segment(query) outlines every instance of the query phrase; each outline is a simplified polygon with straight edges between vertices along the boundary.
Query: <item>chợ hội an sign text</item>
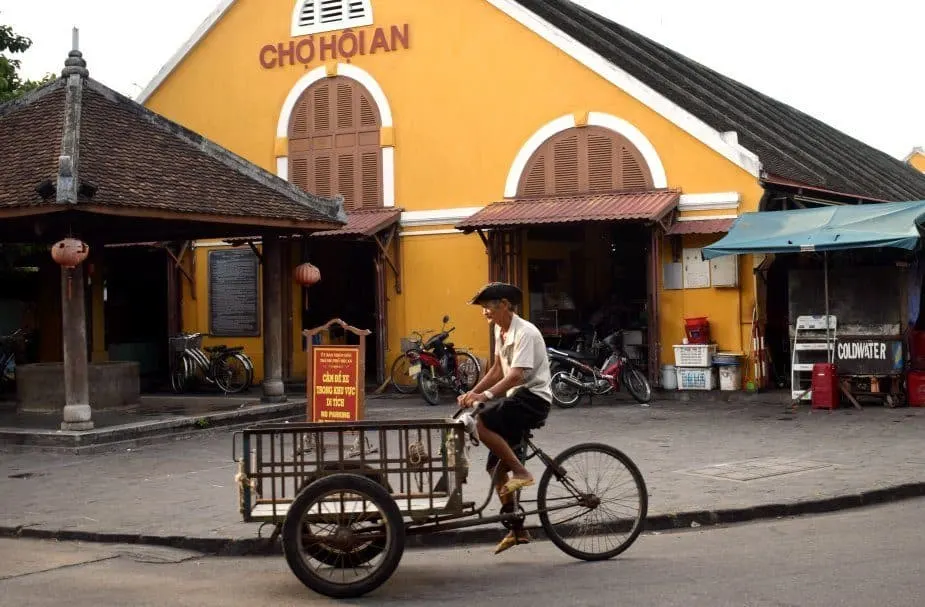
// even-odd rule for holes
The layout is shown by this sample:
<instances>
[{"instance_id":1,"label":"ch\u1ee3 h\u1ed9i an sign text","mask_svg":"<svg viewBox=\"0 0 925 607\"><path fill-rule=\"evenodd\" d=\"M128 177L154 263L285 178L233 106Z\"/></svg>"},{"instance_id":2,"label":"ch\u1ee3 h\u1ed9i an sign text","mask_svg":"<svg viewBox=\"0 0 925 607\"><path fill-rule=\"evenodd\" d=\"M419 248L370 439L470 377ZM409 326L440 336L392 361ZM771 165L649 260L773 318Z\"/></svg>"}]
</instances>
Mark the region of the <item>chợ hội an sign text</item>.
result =
<instances>
[{"instance_id":1,"label":"ch\u1ee3 h\u1ed9i an sign text","mask_svg":"<svg viewBox=\"0 0 925 607\"><path fill-rule=\"evenodd\" d=\"M312 349L312 421L320 422L327 421L358 421L360 416L358 395L360 387L359 367L360 349L355 346L317 346Z\"/></svg>"},{"instance_id":2,"label":"ch\u1ee3 h\u1ed9i an sign text","mask_svg":"<svg viewBox=\"0 0 925 607\"><path fill-rule=\"evenodd\" d=\"M303 65L307 69L312 64L338 60L349 61L358 56L372 55L403 49L408 50L410 43L410 28L408 24L357 30L347 29L335 33L309 36L296 40L263 45L259 52L259 61L264 70L287 66Z\"/></svg>"}]
</instances>

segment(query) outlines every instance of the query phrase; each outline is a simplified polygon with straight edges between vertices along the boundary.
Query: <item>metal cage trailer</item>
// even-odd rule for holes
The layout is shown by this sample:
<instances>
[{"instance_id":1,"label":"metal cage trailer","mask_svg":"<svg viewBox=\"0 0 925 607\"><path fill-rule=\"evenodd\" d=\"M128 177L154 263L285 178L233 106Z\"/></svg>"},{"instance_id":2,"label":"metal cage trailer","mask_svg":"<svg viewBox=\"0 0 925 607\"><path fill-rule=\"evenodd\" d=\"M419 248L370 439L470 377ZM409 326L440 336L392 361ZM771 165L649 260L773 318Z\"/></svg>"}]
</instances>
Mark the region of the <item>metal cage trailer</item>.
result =
<instances>
[{"instance_id":1,"label":"metal cage trailer","mask_svg":"<svg viewBox=\"0 0 925 607\"><path fill-rule=\"evenodd\" d=\"M235 433L234 452L240 512L245 522L258 522L274 526L273 538L281 535L284 553L291 570L306 586L321 594L338 598L358 597L376 589L393 574L403 554L406 536L500 523L509 529L522 524L528 515L537 515L547 537L569 556L585 560L607 560L625 551L641 533L647 510L647 491L642 475L628 456L608 445L589 443L572 446L553 459L535 445L529 432L515 451L523 462L536 457L546 466L536 486L536 498L520 495L533 487L517 490L499 515L485 514L495 492L497 470L483 502L466 501L462 491L469 473L469 447L478 442L460 419L262 424Z\"/></svg>"}]
</instances>

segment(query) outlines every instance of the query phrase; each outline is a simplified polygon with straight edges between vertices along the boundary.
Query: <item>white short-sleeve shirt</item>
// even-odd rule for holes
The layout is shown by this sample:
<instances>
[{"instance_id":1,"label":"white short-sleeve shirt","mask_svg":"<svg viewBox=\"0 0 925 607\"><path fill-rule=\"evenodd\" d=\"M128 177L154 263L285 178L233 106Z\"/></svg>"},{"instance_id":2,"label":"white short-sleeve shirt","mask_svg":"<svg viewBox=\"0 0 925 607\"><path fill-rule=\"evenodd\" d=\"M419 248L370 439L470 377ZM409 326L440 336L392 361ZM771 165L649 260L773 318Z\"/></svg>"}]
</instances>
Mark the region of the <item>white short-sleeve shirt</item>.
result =
<instances>
[{"instance_id":1,"label":"white short-sleeve shirt","mask_svg":"<svg viewBox=\"0 0 925 607\"><path fill-rule=\"evenodd\" d=\"M515 314L502 344L501 329L497 324L494 329L496 349L495 354L499 357L504 376L514 367L524 368L524 383L508 390L507 394L508 398L521 388L526 388L547 402L552 403L549 364L545 342L539 328Z\"/></svg>"}]
</instances>

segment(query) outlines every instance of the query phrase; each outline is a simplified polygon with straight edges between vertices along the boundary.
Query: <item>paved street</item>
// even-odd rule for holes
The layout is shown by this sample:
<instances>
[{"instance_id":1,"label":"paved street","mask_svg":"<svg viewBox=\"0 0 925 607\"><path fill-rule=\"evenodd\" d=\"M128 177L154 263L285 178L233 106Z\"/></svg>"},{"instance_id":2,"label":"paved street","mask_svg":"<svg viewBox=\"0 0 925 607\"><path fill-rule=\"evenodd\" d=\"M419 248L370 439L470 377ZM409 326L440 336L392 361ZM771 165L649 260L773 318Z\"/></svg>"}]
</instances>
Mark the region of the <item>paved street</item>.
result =
<instances>
[{"instance_id":1,"label":"paved street","mask_svg":"<svg viewBox=\"0 0 925 607\"><path fill-rule=\"evenodd\" d=\"M640 466L650 490L649 515L757 506L856 494L862 491L925 481L925 409L887 409L871 406L862 411L810 412L805 406L795 417L784 415L782 405L690 402L658 402L646 410L622 399L569 410L553 409L547 427L537 432L538 444L554 454L577 442L594 441L610 443L626 451ZM5 454L0 463L0 493L3 505L0 526L208 538L255 538L257 526L239 522L230 433L217 433L118 453L89 455ZM371 419L435 417L451 414L453 406L429 407L413 400L371 400L367 415ZM488 487L483 473L484 447L475 452L467 495L482 496Z\"/></svg>"},{"instance_id":2,"label":"paved street","mask_svg":"<svg viewBox=\"0 0 925 607\"><path fill-rule=\"evenodd\" d=\"M852 512L643 536L622 557L597 564L571 560L547 542L536 542L495 557L487 547L408 551L390 581L362 600L344 602L361 604L465 606L495 604L518 606L553 605L695 607L832 606L861 607L882 604L899 607L920 605L925 546L921 499L889 506L866 508ZM19 540L0 540L0 591L4 604L22 607L110 605L228 607L251 605L299 606L336 604L299 584L282 557L221 558L165 549Z\"/></svg>"}]
</instances>

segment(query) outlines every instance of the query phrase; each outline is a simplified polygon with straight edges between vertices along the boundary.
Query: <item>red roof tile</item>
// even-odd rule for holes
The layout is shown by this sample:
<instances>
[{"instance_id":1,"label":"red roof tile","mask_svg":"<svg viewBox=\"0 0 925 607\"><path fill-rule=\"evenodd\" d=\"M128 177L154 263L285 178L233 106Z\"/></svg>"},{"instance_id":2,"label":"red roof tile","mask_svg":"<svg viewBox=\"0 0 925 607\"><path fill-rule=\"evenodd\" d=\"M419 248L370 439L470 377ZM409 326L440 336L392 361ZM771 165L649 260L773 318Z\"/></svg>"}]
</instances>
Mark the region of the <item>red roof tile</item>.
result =
<instances>
[{"instance_id":1,"label":"red roof tile","mask_svg":"<svg viewBox=\"0 0 925 607\"><path fill-rule=\"evenodd\" d=\"M312 233L310 237L339 237L350 236L369 237L399 221L402 209L392 207L369 209L347 211L347 225L334 230L326 230Z\"/></svg>"},{"instance_id":2,"label":"red roof tile","mask_svg":"<svg viewBox=\"0 0 925 607\"><path fill-rule=\"evenodd\" d=\"M519 198L491 204L468 218L456 224L456 228L465 231L487 228L597 221L645 220L652 221L660 219L677 206L680 194L677 190L651 190L653 191L610 193L530 198Z\"/></svg>"},{"instance_id":3,"label":"red roof tile","mask_svg":"<svg viewBox=\"0 0 925 607\"><path fill-rule=\"evenodd\" d=\"M728 232L735 220L733 217L726 219L707 219L701 220L679 221L674 224L668 231L668 235L703 234L715 234Z\"/></svg>"}]
</instances>

